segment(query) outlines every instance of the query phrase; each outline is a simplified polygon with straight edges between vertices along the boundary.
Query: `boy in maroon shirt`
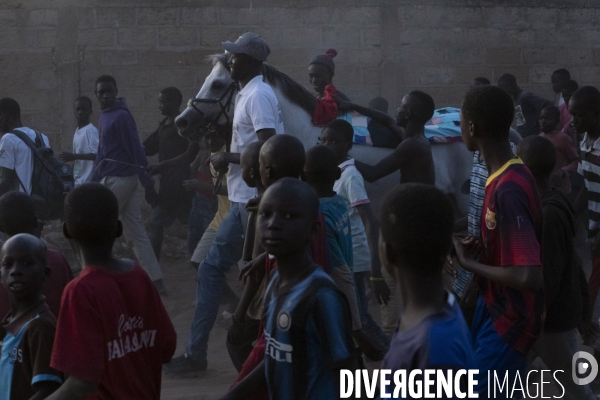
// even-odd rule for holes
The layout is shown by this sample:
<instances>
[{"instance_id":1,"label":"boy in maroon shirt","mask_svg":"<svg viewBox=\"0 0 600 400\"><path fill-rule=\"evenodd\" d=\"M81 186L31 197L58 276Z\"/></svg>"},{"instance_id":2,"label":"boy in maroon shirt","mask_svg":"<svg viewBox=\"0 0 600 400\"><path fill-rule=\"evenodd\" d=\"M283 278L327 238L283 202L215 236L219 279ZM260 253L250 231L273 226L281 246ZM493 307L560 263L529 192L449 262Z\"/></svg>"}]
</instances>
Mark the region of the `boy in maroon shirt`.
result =
<instances>
[{"instance_id":1,"label":"boy in maroon shirt","mask_svg":"<svg viewBox=\"0 0 600 400\"><path fill-rule=\"evenodd\" d=\"M540 201L532 175L520 159L514 156L508 139L510 127L514 114L514 109L511 97L504 89L492 86L480 86L472 89L467 93L461 109L461 129L464 142L470 151L479 150L485 160L489 175L487 182L481 220L481 237L453 238L458 261L463 268L474 273L479 292L479 298L472 326L474 352L472 368L479 369L478 391L483 394L492 389L488 385L488 373L491 372L490 382L493 386L494 372L502 379L508 374L508 382L514 382L518 375L525 376L527 368L527 353L542 332L544 316L543 280L540 247L542 228L542 218ZM511 398L508 389L505 398Z\"/></svg>"},{"instance_id":2,"label":"boy in maroon shirt","mask_svg":"<svg viewBox=\"0 0 600 400\"><path fill-rule=\"evenodd\" d=\"M66 287L63 296L52 357L51 366L70 376L64 384L49 399L76 399L131 398L160 399L162 364L170 361L176 346L176 333L156 289L148 275L136 261L115 258L112 252L113 241L121 235L123 229L116 197L109 189L100 184L88 183L71 190L65 201L65 220L63 227L64 235L75 242L84 266L83 273Z\"/></svg>"}]
</instances>

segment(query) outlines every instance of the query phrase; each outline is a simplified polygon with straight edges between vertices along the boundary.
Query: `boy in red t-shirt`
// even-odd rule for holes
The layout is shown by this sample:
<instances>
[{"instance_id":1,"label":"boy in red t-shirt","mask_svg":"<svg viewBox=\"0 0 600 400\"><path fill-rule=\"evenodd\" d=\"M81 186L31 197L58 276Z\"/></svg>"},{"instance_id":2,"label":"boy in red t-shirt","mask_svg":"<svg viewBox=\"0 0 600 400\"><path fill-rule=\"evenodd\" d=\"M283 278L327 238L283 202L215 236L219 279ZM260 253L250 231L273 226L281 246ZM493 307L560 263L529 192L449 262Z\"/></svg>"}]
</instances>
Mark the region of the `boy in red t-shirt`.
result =
<instances>
[{"instance_id":1,"label":"boy in red t-shirt","mask_svg":"<svg viewBox=\"0 0 600 400\"><path fill-rule=\"evenodd\" d=\"M79 186L70 192L65 201L65 219L63 230L66 237L74 241L85 266L80 276L67 285L62 300L52 357L51 366L69 376L66 382L49 399L70 399L131 398L160 399L162 364L169 362L176 348L176 333L155 286L148 275L137 262L125 259L118 259L111 253L114 240L122 234L123 226L118 218L119 210L116 196L101 184L89 183Z\"/></svg>"},{"instance_id":2,"label":"boy in red t-shirt","mask_svg":"<svg viewBox=\"0 0 600 400\"><path fill-rule=\"evenodd\" d=\"M7 193L0 198L0 231L4 232L8 237L23 233L34 235L38 232L38 220L35 214L35 206L31 197L24 193L14 191ZM51 271L42 288L42 293L46 299L46 303L52 313L57 319L59 314L61 297L65 287L74 278L69 264L63 255L54 247L46 243L47 248L46 257L46 266ZM2 288L0 288L0 318L3 318L8 312L10 308L8 293Z\"/></svg>"},{"instance_id":3,"label":"boy in red t-shirt","mask_svg":"<svg viewBox=\"0 0 600 400\"><path fill-rule=\"evenodd\" d=\"M484 395L493 385L493 378L488 382L488 372L496 373L502 379L508 374L509 387L519 377L525 376L527 365L527 353L541 333L544 317L543 277L540 256L542 221L540 201L533 177L521 160L513 154L508 138L514 111L512 99L504 89L493 86L480 86L472 89L467 93L461 109L461 130L466 147L471 151L480 150L489 172L481 218L481 237L454 238L454 244L458 261L465 269L474 273L479 291L479 298L472 326L474 352L472 368L480 370L477 390ZM506 398L510 398L509 388L499 391L502 397L506 389Z\"/></svg>"}]
</instances>

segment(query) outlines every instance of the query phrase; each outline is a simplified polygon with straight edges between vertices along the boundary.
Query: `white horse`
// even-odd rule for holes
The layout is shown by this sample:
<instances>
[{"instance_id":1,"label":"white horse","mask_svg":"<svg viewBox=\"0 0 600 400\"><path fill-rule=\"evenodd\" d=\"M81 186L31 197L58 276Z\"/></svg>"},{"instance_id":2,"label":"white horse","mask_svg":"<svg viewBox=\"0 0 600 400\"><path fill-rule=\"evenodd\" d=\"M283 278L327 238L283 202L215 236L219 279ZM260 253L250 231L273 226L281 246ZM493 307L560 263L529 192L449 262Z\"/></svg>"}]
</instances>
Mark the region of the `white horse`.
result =
<instances>
[{"instance_id":1,"label":"white horse","mask_svg":"<svg viewBox=\"0 0 600 400\"><path fill-rule=\"evenodd\" d=\"M218 125L224 125L233 118L233 101L235 97L235 85L230 75L226 53L210 56L214 68L207 77L196 98L191 100L187 108L175 119L181 136L188 138L198 137L202 131L198 129ZM316 144L322 128L315 126L311 121L317 102L315 96L302 86L269 64L263 64L262 74L264 79L273 89L281 105L285 133L297 137L307 149ZM462 142L448 144L432 144L432 150L435 167L436 186L443 191L454 196L461 214L466 215L468 204L468 194L461 193L461 188L470 177L473 156ZM400 172L395 172L373 183L366 183L366 188L375 210L379 209L380 202L389 189L400 183ZM350 153L352 157L369 164L374 164L391 153L392 149L360 145L355 145Z\"/></svg>"}]
</instances>

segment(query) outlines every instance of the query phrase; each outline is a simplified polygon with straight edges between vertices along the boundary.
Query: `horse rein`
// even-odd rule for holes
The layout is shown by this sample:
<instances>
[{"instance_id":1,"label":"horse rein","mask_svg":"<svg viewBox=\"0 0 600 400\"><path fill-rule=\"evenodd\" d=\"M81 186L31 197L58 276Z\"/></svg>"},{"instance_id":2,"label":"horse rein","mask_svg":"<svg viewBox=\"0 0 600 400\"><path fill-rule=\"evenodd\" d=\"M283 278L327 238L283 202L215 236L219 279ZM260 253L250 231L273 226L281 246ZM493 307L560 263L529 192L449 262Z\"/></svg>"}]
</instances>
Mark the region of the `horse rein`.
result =
<instances>
[{"instance_id":1,"label":"horse rein","mask_svg":"<svg viewBox=\"0 0 600 400\"><path fill-rule=\"evenodd\" d=\"M206 126L200 128L200 130L205 130L204 134L209 133L217 133L225 129L222 128L231 127L232 125L232 120L229 116L229 111L230 111L236 89L238 89L238 85L237 81L231 83L221 98L213 99L195 98L188 100L188 106L192 108L201 115L205 115L197 106L197 104L219 104L220 110L213 122L209 122ZM225 115L226 121L222 126L218 121Z\"/></svg>"}]
</instances>

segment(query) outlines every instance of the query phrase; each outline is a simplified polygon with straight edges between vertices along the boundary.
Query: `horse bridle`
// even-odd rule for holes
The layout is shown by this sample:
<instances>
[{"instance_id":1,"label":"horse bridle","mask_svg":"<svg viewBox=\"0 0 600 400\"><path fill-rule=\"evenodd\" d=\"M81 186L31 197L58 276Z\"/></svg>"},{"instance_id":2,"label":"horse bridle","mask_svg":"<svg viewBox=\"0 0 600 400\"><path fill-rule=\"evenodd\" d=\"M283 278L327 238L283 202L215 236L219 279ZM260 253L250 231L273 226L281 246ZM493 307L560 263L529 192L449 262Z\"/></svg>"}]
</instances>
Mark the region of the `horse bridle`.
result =
<instances>
[{"instance_id":1,"label":"horse bridle","mask_svg":"<svg viewBox=\"0 0 600 400\"><path fill-rule=\"evenodd\" d=\"M219 104L220 110L216 117L212 122L208 122L207 125L199 128L205 134L208 132L212 133L221 132L232 126L232 120L228 114L233 103L233 97L238 86L237 82L232 82L224 93L222 97L216 99L194 98L189 100L188 106L191 107L202 116L206 116L197 106L197 104ZM225 115L226 121L222 126L218 121ZM223 103L224 98L225 102Z\"/></svg>"}]
</instances>

